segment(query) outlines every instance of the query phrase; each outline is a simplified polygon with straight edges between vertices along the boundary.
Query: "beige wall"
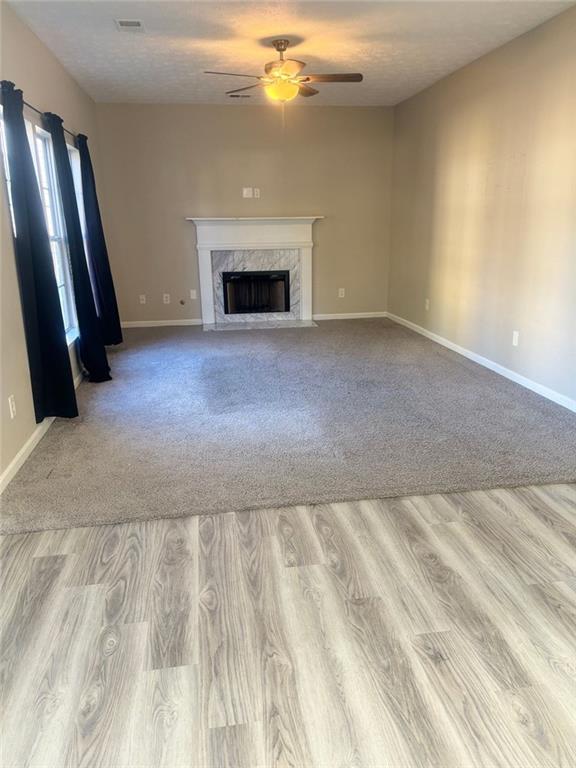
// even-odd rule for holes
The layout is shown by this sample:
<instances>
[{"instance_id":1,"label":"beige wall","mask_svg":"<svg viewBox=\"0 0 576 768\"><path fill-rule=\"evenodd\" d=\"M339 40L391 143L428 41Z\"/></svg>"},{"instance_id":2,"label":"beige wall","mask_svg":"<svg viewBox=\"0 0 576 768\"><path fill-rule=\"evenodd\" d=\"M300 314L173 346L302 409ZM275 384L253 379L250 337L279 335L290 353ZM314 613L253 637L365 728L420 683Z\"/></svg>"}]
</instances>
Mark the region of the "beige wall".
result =
<instances>
[{"instance_id":1,"label":"beige wall","mask_svg":"<svg viewBox=\"0 0 576 768\"><path fill-rule=\"evenodd\" d=\"M324 215L326 219L315 224L313 311L319 313L385 311L389 229L389 206L392 154L392 109L382 108L350 108L308 107L286 109L286 125L283 131L279 108L235 105L225 106L161 105L98 105L103 215L123 320L200 318L200 301L190 301L190 289L198 288L194 225L184 220L186 216L213 216ZM260 187L261 199L245 200L240 196L243 186ZM172 304L162 304L162 293L171 293ZM147 294L147 305L139 304L139 294ZM339 287L345 288L345 299L337 298Z\"/></svg>"},{"instance_id":2,"label":"beige wall","mask_svg":"<svg viewBox=\"0 0 576 768\"><path fill-rule=\"evenodd\" d=\"M395 112L395 166L393 196L393 235L389 288L389 310L571 398L576 398L576 8L571 10L461 70L399 106ZM520 332L519 347L511 346L513 329ZM430 298L430 312L425 312L425 298Z\"/></svg>"},{"instance_id":3,"label":"beige wall","mask_svg":"<svg viewBox=\"0 0 576 768\"><path fill-rule=\"evenodd\" d=\"M0 207L1 222L0 319L0 473L5 469L36 429L29 378L29 374L20 303L12 245L12 237L6 199L5 185L2 184ZM49 51L4 2L0 2L1 78L10 80L23 90L25 99L39 108L61 114L67 127L76 132L84 132L92 139L90 143L96 151L95 105ZM8 397L11 393L16 396L17 416L13 421L9 418Z\"/></svg>"}]
</instances>

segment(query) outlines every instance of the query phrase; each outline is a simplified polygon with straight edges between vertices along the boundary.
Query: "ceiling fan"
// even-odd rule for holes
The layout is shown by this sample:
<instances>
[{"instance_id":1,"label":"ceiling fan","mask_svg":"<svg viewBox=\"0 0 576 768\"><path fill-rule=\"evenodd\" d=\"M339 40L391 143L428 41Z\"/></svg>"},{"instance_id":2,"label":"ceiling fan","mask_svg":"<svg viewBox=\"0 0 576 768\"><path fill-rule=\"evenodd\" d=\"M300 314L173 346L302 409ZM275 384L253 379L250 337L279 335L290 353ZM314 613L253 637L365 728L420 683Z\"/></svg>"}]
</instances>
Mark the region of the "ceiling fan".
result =
<instances>
[{"instance_id":1,"label":"ceiling fan","mask_svg":"<svg viewBox=\"0 0 576 768\"><path fill-rule=\"evenodd\" d=\"M361 73L335 74L314 74L304 75L300 74L306 65L304 62L293 59L285 59L284 54L290 44L288 39L277 39L272 41L272 45L279 54L279 59L267 63L264 68L265 74L261 76L237 73L206 71L205 74L245 77L256 79L260 82L253 85L226 91L226 95L238 98L250 96L244 92L257 88L264 88L267 95L274 101L287 102L298 96L311 97L320 92L309 84L314 83L345 82L360 82L364 79Z\"/></svg>"}]
</instances>

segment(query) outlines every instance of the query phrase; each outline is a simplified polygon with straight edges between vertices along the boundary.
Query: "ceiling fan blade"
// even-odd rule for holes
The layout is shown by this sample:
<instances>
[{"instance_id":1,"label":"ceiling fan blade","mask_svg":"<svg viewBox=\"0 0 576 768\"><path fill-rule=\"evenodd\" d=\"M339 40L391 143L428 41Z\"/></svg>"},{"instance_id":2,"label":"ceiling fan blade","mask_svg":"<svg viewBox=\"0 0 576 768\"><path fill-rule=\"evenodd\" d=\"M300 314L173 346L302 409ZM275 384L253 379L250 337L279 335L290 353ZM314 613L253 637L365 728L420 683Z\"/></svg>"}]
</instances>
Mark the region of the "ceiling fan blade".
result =
<instances>
[{"instance_id":1,"label":"ceiling fan blade","mask_svg":"<svg viewBox=\"0 0 576 768\"><path fill-rule=\"evenodd\" d=\"M254 85L240 88L228 91L225 91L226 95L230 95L255 88L260 87L262 87L262 83L259 83Z\"/></svg>"},{"instance_id":2,"label":"ceiling fan blade","mask_svg":"<svg viewBox=\"0 0 576 768\"><path fill-rule=\"evenodd\" d=\"M222 75L229 76L246 77L251 78L260 79L259 76L248 74L234 73L226 72L208 71L204 71L204 74Z\"/></svg>"},{"instance_id":3,"label":"ceiling fan blade","mask_svg":"<svg viewBox=\"0 0 576 768\"><path fill-rule=\"evenodd\" d=\"M306 66L305 62L300 61L296 60L288 59L284 61L281 70L282 74L291 76L295 76L299 74L304 67Z\"/></svg>"},{"instance_id":4,"label":"ceiling fan blade","mask_svg":"<svg viewBox=\"0 0 576 768\"><path fill-rule=\"evenodd\" d=\"M278 59L267 63L264 68L267 75L271 74L273 72L277 74L281 74L291 76L296 76L306 66L305 62L290 59L282 60Z\"/></svg>"},{"instance_id":5,"label":"ceiling fan blade","mask_svg":"<svg viewBox=\"0 0 576 768\"><path fill-rule=\"evenodd\" d=\"M320 92L317 89L313 88L308 85L300 83L299 88L299 95L306 97L313 96Z\"/></svg>"},{"instance_id":6,"label":"ceiling fan blade","mask_svg":"<svg viewBox=\"0 0 576 768\"><path fill-rule=\"evenodd\" d=\"M361 82L363 79L363 75L359 73L346 73L342 74L312 74L306 75L306 82Z\"/></svg>"}]
</instances>

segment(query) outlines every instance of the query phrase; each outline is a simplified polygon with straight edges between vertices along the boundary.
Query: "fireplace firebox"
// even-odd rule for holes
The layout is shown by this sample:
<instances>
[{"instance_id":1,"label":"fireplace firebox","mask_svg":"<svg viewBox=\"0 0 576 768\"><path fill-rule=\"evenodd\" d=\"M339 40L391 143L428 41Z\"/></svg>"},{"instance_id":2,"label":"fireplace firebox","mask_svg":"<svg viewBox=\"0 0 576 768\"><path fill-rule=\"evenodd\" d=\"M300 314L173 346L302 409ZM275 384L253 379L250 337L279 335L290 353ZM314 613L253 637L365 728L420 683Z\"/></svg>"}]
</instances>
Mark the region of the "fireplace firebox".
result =
<instances>
[{"instance_id":1,"label":"fireplace firebox","mask_svg":"<svg viewBox=\"0 0 576 768\"><path fill-rule=\"evenodd\" d=\"M270 271L255 271L223 272L222 274L225 314L236 314L282 312L290 312L290 287L289 270L274 270Z\"/></svg>"}]
</instances>

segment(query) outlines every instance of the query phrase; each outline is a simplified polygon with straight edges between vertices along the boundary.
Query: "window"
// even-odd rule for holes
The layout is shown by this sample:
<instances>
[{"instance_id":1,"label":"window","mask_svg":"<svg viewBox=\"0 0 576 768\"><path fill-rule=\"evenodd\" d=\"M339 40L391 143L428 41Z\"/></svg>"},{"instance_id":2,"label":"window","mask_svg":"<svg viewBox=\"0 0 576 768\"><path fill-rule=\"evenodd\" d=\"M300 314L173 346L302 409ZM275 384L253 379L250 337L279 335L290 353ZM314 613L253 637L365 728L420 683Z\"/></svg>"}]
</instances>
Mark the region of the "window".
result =
<instances>
[{"instance_id":1,"label":"window","mask_svg":"<svg viewBox=\"0 0 576 768\"><path fill-rule=\"evenodd\" d=\"M56 175L50 134L26 120L26 128L40 192L48 233L66 335L69 342L76 338L78 334L66 233L58 184ZM12 205L10 175L7 159L4 125L0 115L3 162L14 234L17 236Z\"/></svg>"},{"instance_id":2,"label":"window","mask_svg":"<svg viewBox=\"0 0 576 768\"><path fill-rule=\"evenodd\" d=\"M72 171L78 211L79 215L85 253L91 285L95 303L97 314L100 315L97 299L97 294L95 280L92 270L88 249L88 241L87 230L81 174L81 166L79 150L75 147L68 145L68 153Z\"/></svg>"},{"instance_id":3,"label":"window","mask_svg":"<svg viewBox=\"0 0 576 768\"><path fill-rule=\"evenodd\" d=\"M84 206L84 201L81 178L80 154L77 148L67 145L68 152L73 178L75 191L81 226L84 243L85 252L87 255L87 231Z\"/></svg>"},{"instance_id":4,"label":"window","mask_svg":"<svg viewBox=\"0 0 576 768\"><path fill-rule=\"evenodd\" d=\"M52 255L65 329L68 338L77 336L76 332L77 322L75 310L66 234L61 201L57 180L50 135L40 127L33 128L28 124L29 137L33 153L43 206L46 220Z\"/></svg>"},{"instance_id":5,"label":"window","mask_svg":"<svg viewBox=\"0 0 576 768\"><path fill-rule=\"evenodd\" d=\"M7 199L11 220L13 232L16 236L16 228L12 196L12 190L11 181L8 163L6 141L4 122L2 118L2 108L0 105L0 138L1 150L7 195Z\"/></svg>"}]
</instances>

